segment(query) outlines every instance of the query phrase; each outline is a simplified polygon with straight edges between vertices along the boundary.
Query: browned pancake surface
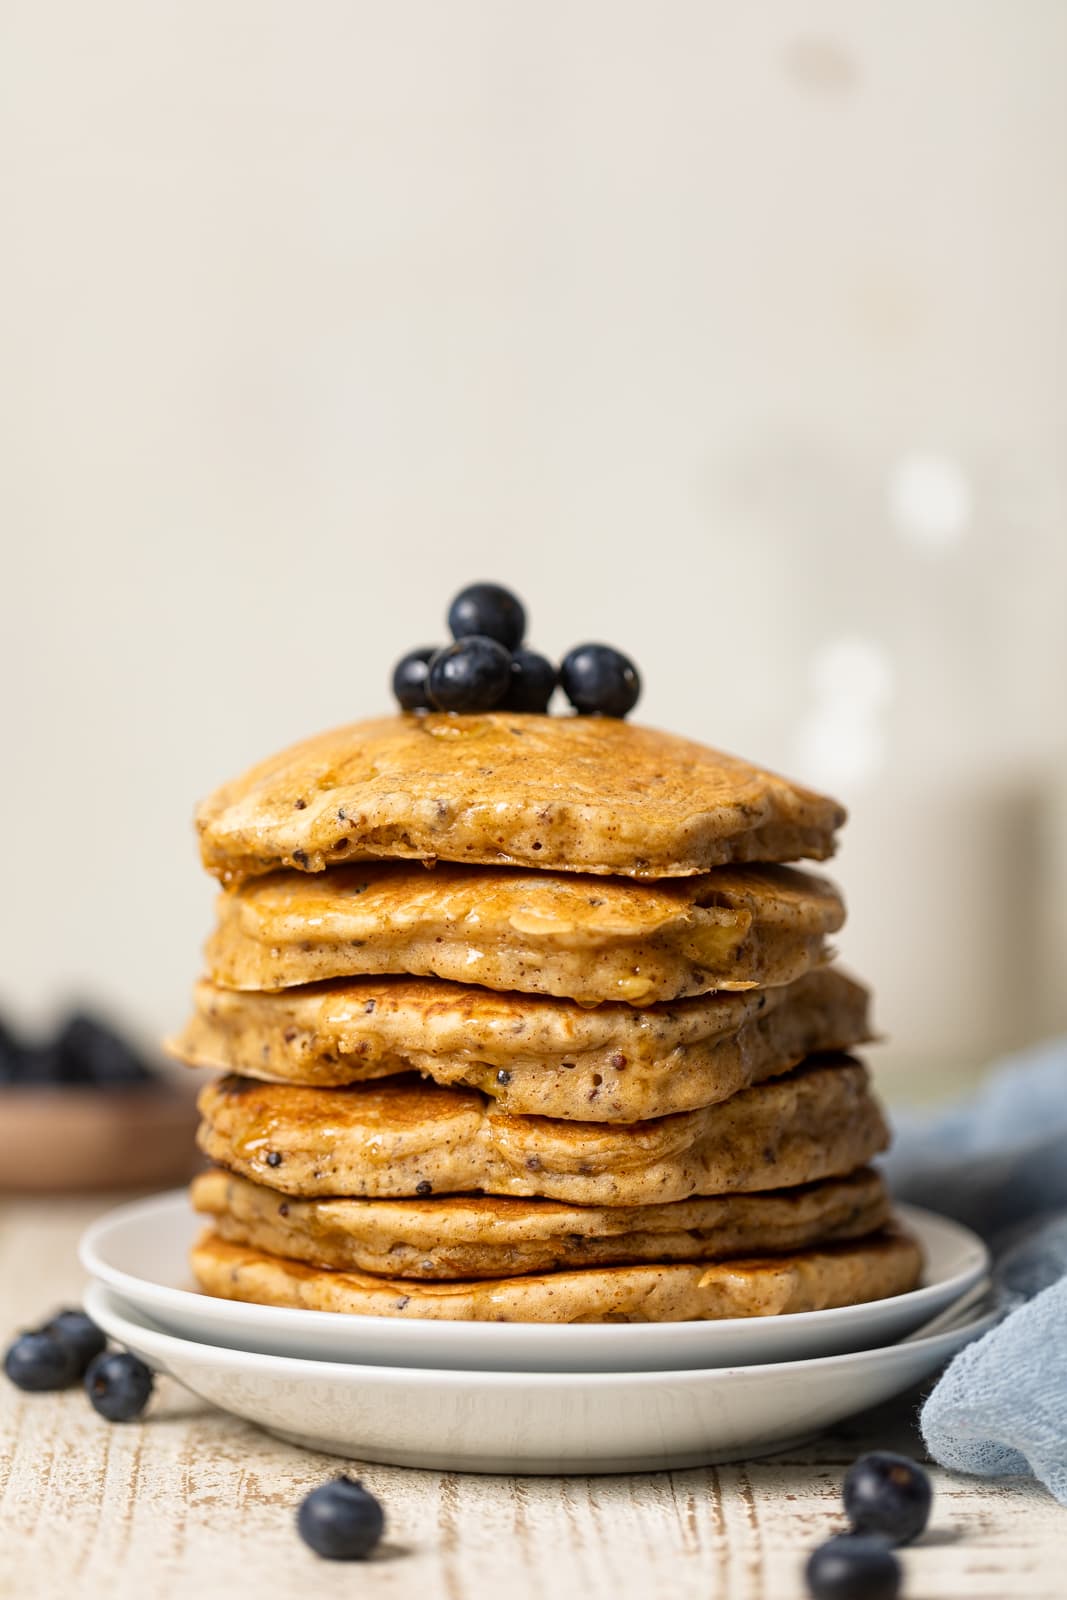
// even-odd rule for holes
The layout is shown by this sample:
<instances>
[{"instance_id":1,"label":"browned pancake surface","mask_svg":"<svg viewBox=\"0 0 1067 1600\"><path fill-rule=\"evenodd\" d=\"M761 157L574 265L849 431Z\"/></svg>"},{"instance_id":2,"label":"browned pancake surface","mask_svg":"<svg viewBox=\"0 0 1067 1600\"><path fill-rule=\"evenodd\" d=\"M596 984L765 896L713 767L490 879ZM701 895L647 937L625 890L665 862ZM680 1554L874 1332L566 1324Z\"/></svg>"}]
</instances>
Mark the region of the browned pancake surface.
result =
<instances>
[{"instance_id":1,"label":"browned pancake surface","mask_svg":"<svg viewBox=\"0 0 1067 1600\"><path fill-rule=\"evenodd\" d=\"M495 992L433 979L361 978L277 993L231 992L205 980L196 986L194 1016L168 1049L187 1064L276 1081L336 1087L414 1070L442 1084L477 1087L506 1112L583 1120L635 1122L715 1103L751 1085L789 1070L811 1053L848 1049L870 1038L867 991L843 973L827 966L779 988L712 995L641 1008L616 1003L589 1008L558 998Z\"/></svg>"},{"instance_id":2,"label":"browned pancake surface","mask_svg":"<svg viewBox=\"0 0 1067 1600\"><path fill-rule=\"evenodd\" d=\"M471 1282L428 1282L316 1269L208 1234L192 1250L191 1261L196 1281L205 1292L223 1298L261 1304L370 1315L451 1320L554 1322L659 1322L778 1315L860 1303L908 1291L917 1285L921 1269L919 1246L906 1234L890 1231L859 1242L785 1256L696 1265L675 1263L607 1267Z\"/></svg>"},{"instance_id":3,"label":"browned pancake surface","mask_svg":"<svg viewBox=\"0 0 1067 1600\"><path fill-rule=\"evenodd\" d=\"M330 864L361 858L433 859L651 877L690 875L724 863L829 857L845 813L840 805L755 765L670 734L621 720L497 713L470 716L400 715L361 722L317 735L261 763L202 802L197 815L204 864L225 881L284 867L316 872Z\"/></svg>"},{"instance_id":4,"label":"browned pancake surface","mask_svg":"<svg viewBox=\"0 0 1067 1600\"><path fill-rule=\"evenodd\" d=\"M191 1189L194 1208L212 1218L215 1231L226 1240L317 1267L430 1280L503 1277L584 1266L725 1259L748 1254L778 1254L866 1236L889 1222L889 1199L882 1179L868 1168L843 1178L770 1193L708 1197L662 1205L623 1207L582 1207L546 1200L488 1196L460 1196L410 1200L296 1199L217 1168L198 1176Z\"/></svg>"},{"instance_id":5,"label":"browned pancake surface","mask_svg":"<svg viewBox=\"0 0 1067 1600\"><path fill-rule=\"evenodd\" d=\"M618 1001L640 1006L708 992L789 983L826 959L825 939L845 920L840 894L823 878L786 867L724 868L700 877L656 884L548 873L439 865L433 872L409 863L379 863L314 875L286 872L258 878L218 897L218 925L206 948L209 974L220 986L244 990L274 990L341 977L389 974L426 975L497 990L551 994L589 1004Z\"/></svg>"},{"instance_id":6,"label":"browned pancake surface","mask_svg":"<svg viewBox=\"0 0 1067 1600\"><path fill-rule=\"evenodd\" d=\"M481 1094L414 1080L385 1080L335 1089L299 1087L230 1077L207 1085L200 1094L200 1147L217 1164L292 1195L392 1197L478 1191L494 1194L543 1196L585 1205L626 1205L660 1203L702 1195L788 1187L854 1171L887 1146L886 1126L861 1064L842 1058L814 1058L802 1068L703 1109L636 1124L585 1123L501 1114Z\"/></svg>"}]
</instances>

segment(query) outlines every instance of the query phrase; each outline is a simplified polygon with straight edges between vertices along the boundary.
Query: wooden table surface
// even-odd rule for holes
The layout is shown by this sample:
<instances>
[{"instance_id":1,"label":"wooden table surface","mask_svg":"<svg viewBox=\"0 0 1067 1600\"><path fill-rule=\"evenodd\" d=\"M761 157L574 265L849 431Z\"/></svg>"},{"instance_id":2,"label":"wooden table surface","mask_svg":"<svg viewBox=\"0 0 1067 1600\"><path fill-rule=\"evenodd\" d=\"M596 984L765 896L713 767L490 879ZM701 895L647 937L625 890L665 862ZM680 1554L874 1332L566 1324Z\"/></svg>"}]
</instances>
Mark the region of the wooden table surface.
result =
<instances>
[{"instance_id":1,"label":"wooden table surface","mask_svg":"<svg viewBox=\"0 0 1067 1600\"><path fill-rule=\"evenodd\" d=\"M859 1418L808 1448L761 1461L690 1471L604 1478L505 1479L350 1464L387 1507L388 1541L376 1559L358 1567L320 1562L298 1542L293 1511L305 1491L337 1473L343 1463L280 1444L252 1427L210 1409L164 1379L143 1422L109 1427L78 1392L26 1396L0 1381L0 1596L21 1600L194 1600L352 1596L391 1600L653 1600L661 1593L675 1600L792 1600L805 1594L800 1574L805 1553L839 1525L839 1486L843 1471L861 1450L881 1446L921 1453L912 1425L914 1399ZM936 1506L930 1529L919 1546L905 1553L906 1593L913 1600L1061 1600L1067 1592L1067 1513L1042 1491L1017 1480L993 1484L935 1472ZM74 1247L83 1225L107 1204L101 1201L0 1202L0 1335L78 1297L83 1282Z\"/></svg>"}]
</instances>

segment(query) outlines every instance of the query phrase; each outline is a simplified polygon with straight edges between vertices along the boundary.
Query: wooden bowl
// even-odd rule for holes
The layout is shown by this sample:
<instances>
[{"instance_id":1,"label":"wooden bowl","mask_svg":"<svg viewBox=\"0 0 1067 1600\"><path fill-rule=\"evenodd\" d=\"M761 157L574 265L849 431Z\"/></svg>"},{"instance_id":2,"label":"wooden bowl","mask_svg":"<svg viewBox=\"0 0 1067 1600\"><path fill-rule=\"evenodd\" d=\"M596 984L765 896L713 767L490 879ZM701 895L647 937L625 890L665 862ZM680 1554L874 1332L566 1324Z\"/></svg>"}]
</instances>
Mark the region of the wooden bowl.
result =
<instances>
[{"instance_id":1,"label":"wooden bowl","mask_svg":"<svg viewBox=\"0 0 1067 1600\"><path fill-rule=\"evenodd\" d=\"M194 1090L163 1083L109 1090L78 1086L38 1088L0 1087L0 1191L7 1193L52 1194L127 1188L155 1188L184 1183L203 1162L194 1144L197 1119Z\"/></svg>"}]
</instances>

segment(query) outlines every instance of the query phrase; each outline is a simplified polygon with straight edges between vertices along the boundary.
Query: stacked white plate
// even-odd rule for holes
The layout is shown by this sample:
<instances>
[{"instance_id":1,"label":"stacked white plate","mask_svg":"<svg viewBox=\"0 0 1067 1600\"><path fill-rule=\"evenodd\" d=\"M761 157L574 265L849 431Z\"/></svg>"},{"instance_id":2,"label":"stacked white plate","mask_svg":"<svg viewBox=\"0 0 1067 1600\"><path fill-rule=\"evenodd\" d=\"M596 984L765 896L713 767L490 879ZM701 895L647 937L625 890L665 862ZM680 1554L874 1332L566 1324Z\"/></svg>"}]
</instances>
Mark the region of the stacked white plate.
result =
<instances>
[{"instance_id":1,"label":"stacked white plate","mask_svg":"<svg viewBox=\"0 0 1067 1600\"><path fill-rule=\"evenodd\" d=\"M922 1286L906 1295L837 1310L704 1323L551 1325L390 1319L259 1306L211 1298L195 1292L186 1260L201 1223L182 1191L122 1206L93 1225L82 1240L81 1260L93 1280L85 1298L88 1312L112 1337L204 1399L299 1445L364 1460L443 1470L513 1473L589 1473L690 1467L777 1451L916 1385L991 1326L987 1251L975 1234L929 1212L902 1206L901 1216L923 1245L927 1265Z\"/></svg>"}]
</instances>

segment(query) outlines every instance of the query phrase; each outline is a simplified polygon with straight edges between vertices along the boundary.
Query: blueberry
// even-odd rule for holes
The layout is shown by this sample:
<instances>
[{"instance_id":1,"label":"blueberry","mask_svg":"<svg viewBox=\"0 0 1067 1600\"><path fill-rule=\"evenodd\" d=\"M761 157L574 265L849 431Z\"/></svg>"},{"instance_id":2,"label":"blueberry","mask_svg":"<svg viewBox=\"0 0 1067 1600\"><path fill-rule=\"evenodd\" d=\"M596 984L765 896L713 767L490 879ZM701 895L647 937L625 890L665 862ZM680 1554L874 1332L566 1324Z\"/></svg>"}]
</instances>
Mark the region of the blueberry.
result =
<instances>
[{"instance_id":1,"label":"blueberry","mask_svg":"<svg viewBox=\"0 0 1067 1600\"><path fill-rule=\"evenodd\" d=\"M520 647L512 654L509 685L502 703L504 709L522 712L545 713L558 681L558 671L545 657L529 649Z\"/></svg>"},{"instance_id":2,"label":"blueberry","mask_svg":"<svg viewBox=\"0 0 1067 1600\"><path fill-rule=\"evenodd\" d=\"M52 1042L37 1054L32 1071L35 1082L61 1085L91 1085L97 1087L125 1087L150 1081L152 1075L142 1060L115 1030L90 1014L74 1012L67 1020Z\"/></svg>"},{"instance_id":3,"label":"blueberry","mask_svg":"<svg viewBox=\"0 0 1067 1600\"><path fill-rule=\"evenodd\" d=\"M889 1452L873 1452L860 1457L846 1473L843 1489L845 1511L853 1530L859 1534L878 1534L893 1544L907 1544L922 1532L928 1521L932 1500L932 1488L927 1474L910 1458Z\"/></svg>"},{"instance_id":4,"label":"blueberry","mask_svg":"<svg viewBox=\"0 0 1067 1600\"><path fill-rule=\"evenodd\" d=\"M433 705L441 711L462 712L486 711L499 704L508 688L510 680L510 654L501 644L488 637L473 635L461 639L437 652L430 663L429 692Z\"/></svg>"},{"instance_id":5,"label":"blueberry","mask_svg":"<svg viewBox=\"0 0 1067 1600\"><path fill-rule=\"evenodd\" d=\"M25 1075L27 1063L27 1052L13 1032L0 1019L0 1084L19 1082Z\"/></svg>"},{"instance_id":6,"label":"blueberry","mask_svg":"<svg viewBox=\"0 0 1067 1600\"><path fill-rule=\"evenodd\" d=\"M423 647L410 652L399 661L394 671L392 682L393 692L402 709L410 711L428 709L430 705L428 686L429 664L438 647Z\"/></svg>"},{"instance_id":7,"label":"blueberry","mask_svg":"<svg viewBox=\"0 0 1067 1600\"><path fill-rule=\"evenodd\" d=\"M361 1559L367 1557L379 1542L384 1529L384 1513L379 1501L356 1480L342 1476L311 1491L300 1505L297 1518L298 1531L305 1543L317 1554L328 1559L341 1560Z\"/></svg>"},{"instance_id":8,"label":"blueberry","mask_svg":"<svg viewBox=\"0 0 1067 1600\"><path fill-rule=\"evenodd\" d=\"M50 1046L39 1047L31 1045L26 1050L22 1066L21 1080L24 1085L34 1088L60 1086L66 1081L64 1066L58 1053Z\"/></svg>"},{"instance_id":9,"label":"blueberry","mask_svg":"<svg viewBox=\"0 0 1067 1600\"><path fill-rule=\"evenodd\" d=\"M524 608L516 596L504 587L490 583L476 583L465 588L453 600L448 612L448 625L455 640L475 635L490 638L512 651L520 645L524 637L526 621Z\"/></svg>"},{"instance_id":10,"label":"blueberry","mask_svg":"<svg viewBox=\"0 0 1067 1600\"><path fill-rule=\"evenodd\" d=\"M42 1331L51 1335L68 1348L78 1377L83 1376L91 1361L105 1350L107 1342L106 1337L83 1311L76 1309L63 1309L44 1325Z\"/></svg>"},{"instance_id":11,"label":"blueberry","mask_svg":"<svg viewBox=\"0 0 1067 1600\"><path fill-rule=\"evenodd\" d=\"M12 1383L21 1390L38 1392L59 1390L69 1387L79 1376L71 1348L49 1332L39 1330L22 1334L9 1346L4 1359L4 1371Z\"/></svg>"},{"instance_id":12,"label":"blueberry","mask_svg":"<svg viewBox=\"0 0 1067 1600\"><path fill-rule=\"evenodd\" d=\"M69 1022L50 1040L41 1046L31 1049L27 1075L36 1086L65 1086L84 1085L91 1082L91 1067L78 1048L81 1029L76 1028L72 1037L68 1037L70 1026Z\"/></svg>"},{"instance_id":13,"label":"blueberry","mask_svg":"<svg viewBox=\"0 0 1067 1600\"><path fill-rule=\"evenodd\" d=\"M842 1534L817 1548L808 1560L805 1571L809 1591L815 1600L896 1600L900 1590L901 1570L898 1560L883 1539Z\"/></svg>"},{"instance_id":14,"label":"blueberry","mask_svg":"<svg viewBox=\"0 0 1067 1600\"><path fill-rule=\"evenodd\" d=\"M95 1410L110 1422L132 1421L143 1411L152 1393L154 1384L153 1374L146 1364L130 1352L104 1352L92 1361L85 1375L84 1388Z\"/></svg>"},{"instance_id":15,"label":"blueberry","mask_svg":"<svg viewBox=\"0 0 1067 1600\"><path fill-rule=\"evenodd\" d=\"M641 681L637 669L628 657L612 647L595 643L586 643L571 650L563 660L560 676L565 693L579 713L623 718L636 706L641 690Z\"/></svg>"}]
</instances>

